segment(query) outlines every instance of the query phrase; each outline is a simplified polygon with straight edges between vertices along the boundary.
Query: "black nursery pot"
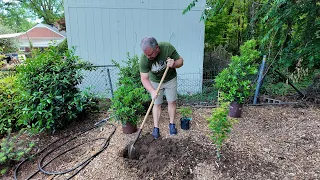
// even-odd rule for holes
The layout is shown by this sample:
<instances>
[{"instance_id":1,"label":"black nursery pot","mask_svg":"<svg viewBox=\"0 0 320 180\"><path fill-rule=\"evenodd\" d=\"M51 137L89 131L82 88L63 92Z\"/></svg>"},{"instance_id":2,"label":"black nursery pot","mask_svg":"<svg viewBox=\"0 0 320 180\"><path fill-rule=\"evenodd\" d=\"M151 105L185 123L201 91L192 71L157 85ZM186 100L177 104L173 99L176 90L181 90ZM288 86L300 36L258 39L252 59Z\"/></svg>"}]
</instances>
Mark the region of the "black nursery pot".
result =
<instances>
[{"instance_id":1,"label":"black nursery pot","mask_svg":"<svg viewBox=\"0 0 320 180\"><path fill-rule=\"evenodd\" d=\"M188 130L190 127L190 122L191 118L182 118L180 119L181 125L181 129Z\"/></svg>"},{"instance_id":2,"label":"black nursery pot","mask_svg":"<svg viewBox=\"0 0 320 180\"><path fill-rule=\"evenodd\" d=\"M241 117L243 104L240 104L235 101L233 102L231 102L229 108L230 110L228 115L231 117L238 118L240 118Z\"/></svg>"}]
</instances>

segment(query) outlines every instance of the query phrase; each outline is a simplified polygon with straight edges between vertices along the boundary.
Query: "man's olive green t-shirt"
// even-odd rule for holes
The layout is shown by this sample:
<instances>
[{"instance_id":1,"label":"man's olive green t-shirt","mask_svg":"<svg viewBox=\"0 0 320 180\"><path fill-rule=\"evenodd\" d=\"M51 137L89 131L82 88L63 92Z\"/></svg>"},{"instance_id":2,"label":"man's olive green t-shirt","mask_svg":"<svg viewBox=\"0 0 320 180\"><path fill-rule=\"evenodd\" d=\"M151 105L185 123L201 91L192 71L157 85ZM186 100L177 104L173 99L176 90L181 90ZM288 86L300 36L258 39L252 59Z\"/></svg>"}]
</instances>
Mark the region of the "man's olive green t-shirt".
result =
<instances>
[{"instance_id":1,"label":"man's olive green t-shirt","mask_svg":"<svg viewBox=\"0 0 320 180\"><path fill-rule=\"evenodd\" d=\"M158 44L160 48L160 52L154 60L150 60L143 54L141 55L140 62L140 72L145 73L149 73L149 78L152 82L156 82L158 83L160 82L163 75L167 66L167 57L169 57L172 59L177 60L181 57L180 56L174 47L174 46L167 42L159 42ZM165 78L164 81L165 82L169 81L177 76L177 73L175 68L169 68L169 69Z\"/></svg>"}]
</instances>

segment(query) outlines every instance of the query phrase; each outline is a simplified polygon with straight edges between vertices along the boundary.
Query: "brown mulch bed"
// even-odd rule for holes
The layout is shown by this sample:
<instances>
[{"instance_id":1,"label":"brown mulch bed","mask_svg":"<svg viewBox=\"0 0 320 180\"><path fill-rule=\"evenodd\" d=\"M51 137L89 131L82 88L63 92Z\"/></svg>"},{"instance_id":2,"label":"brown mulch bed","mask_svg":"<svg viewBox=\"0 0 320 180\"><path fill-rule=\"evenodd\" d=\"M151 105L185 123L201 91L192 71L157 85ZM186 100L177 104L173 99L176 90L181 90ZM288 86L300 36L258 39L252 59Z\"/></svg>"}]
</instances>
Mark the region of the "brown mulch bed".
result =
<instances>
[{"instance_id":1,"label":"brown mulch bed","mask_svg":"<svg viewBox=\"0 0 320 180\"><path fill-rule=\"evenodd\" d=\"M206 108L194 109L190 130L184 131L178 126L178 135L170 137L168 133L168 117L166 108L164 106L160 124L161 139L153 140L150 134L153 126L152 121L152 116L150 116L135 147L140 156L135 160L125 158L125 147L135 138L136 133L129 135L122 133L121 126L117 126L115 133L111 138L109 146L76 175L73 179L320 179L320 109L311 106L307 108L290 106L265 106L249 107L245 106L243 112L243 117L239 118L222 150L222 159L218 161L215 154L215 147L209 139L210 134L205 117L209 117L212 109ZM105 125L78 136L80 137L68 143L63 147L49 155L44 162L66 149L82 142L91 142L62 155L44 168L48 171L63 171L71 168L93 155L103 146L104 140L92 141L92 139L103 137L107 138L112 132L112 125ZM95 122L107 117L106 113L101 113L86 118L81 122L72 123L70 129L58 132L54 135L39 136L37 141L40 149L69 133L74 134L79 131L93 126ZM21 166L18 179L24 179L36 170L38 157L34 162L29 162ZM45 175L39 172L34 179L66 179L76 171L72 171L62 175ZM12 179L13 175L11 170L3 179ZM178 115L177 120L181 117Z\"/></svg>"}]
</instances>

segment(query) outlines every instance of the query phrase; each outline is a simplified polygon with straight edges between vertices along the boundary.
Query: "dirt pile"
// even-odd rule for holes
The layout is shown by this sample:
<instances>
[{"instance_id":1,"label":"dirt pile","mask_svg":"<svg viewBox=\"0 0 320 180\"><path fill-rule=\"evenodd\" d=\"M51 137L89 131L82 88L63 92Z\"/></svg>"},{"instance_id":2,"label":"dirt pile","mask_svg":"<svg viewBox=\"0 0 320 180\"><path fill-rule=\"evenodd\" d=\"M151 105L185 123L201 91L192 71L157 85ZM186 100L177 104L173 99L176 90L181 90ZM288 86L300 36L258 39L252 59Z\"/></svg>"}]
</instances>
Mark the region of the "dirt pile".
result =
<instances>
[{"instance_id":1,"label":"dirt pile","mask_svg":"<svg viewBox=\"0 0 320 180\"><path fill-rule=\"evenodd\" d=\"M264 160L256 156L247 154L246 152L237 151L234 149L227 143L222 152L222 158L218 161L215 154L216 150L212 145L201 144L196 142L189 137L184 139L170 138L154 140L150 134L142 137L135 145L136 151L137 159L128 159L126 148L122 153L122 155L125 159L125 164L127 168L138 173L139 179L194 179L197 173L195 171L200 164L214 164L214 171L222 173L229 176L224 176L226 179L230 178L241 179L241 177L252 178L258 179L264 177L271 178L278 178L276 174L278 167L272 163L264 161Z\"/></svg>"},{"instance_id":2,"label":"dirt pile","mask_svg":"<svg viewBox=\"0 0 320 180\"><path fill-rule=\"evenodd\" d=\"M139 139L135 146L138 159L132 160L133 159L125 159L126 166L130 169L137 170L140 178L147 179L173 179L192 179L194 175L193 170L197 163L206 161L214 158L214 152L212 149L210 150L204 146L195 142L190 138L183 139L171 138L162 139L154 140L150 134L147 134ZM123 150L123 156L127 158L127 152Z\"/></svg>"}]
</instances>

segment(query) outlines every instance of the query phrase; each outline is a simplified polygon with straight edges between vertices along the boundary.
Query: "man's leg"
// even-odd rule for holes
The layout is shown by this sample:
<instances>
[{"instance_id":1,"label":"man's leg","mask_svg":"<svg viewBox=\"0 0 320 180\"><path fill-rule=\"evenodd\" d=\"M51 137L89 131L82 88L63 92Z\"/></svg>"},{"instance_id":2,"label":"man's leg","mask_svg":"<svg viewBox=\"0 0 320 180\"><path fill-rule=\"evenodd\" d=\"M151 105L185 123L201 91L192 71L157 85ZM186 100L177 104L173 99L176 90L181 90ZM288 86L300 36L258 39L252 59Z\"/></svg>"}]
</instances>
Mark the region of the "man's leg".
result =
<instances>
[{"instance_id":1,"label":"man's leg","mask_svg":"<svg viewBox=\"0 0 320 180\"><path fill-rule=\"evenodd\" d=\"M174 123L176 115L176 108L177 90L177 78L175 78L166 83L165 87L164 85L167 100L168 104L168 112L170 120L169 127L169 131L170 135L172 135L177 134L177 130Z\"/></svg>"},{"instance_id":2,"label":"man's leg","mask_svg":"<svg viewBox=\"0 0 320 180\"><path fill-rule=\"evenodd\" d=\"M154 128L152 134L155 139L159 138L160 136L159 124L159 120L161 115L161 105L163 102L163 96L164 90L162 89L159 90L159 94L158 96L154 101L153 109L152 109L154 124ZM157 83L151 82L151 83L155 89L157 88L159 84Z\"/></svg>"},{"instance_id":3,"label":"man's leg","mask_svg":"<svg viewBox=\"0 0 320 180\"><path fill-rule=\"evenodd\" d=\"M174 124L174 122L176 115L176 101L172 101L174 102L168 102L168 111L170 119L170 123L173 124Z\"/></svg>"},{"instance_id":4,"label":"man's leg","mask_svg":"<svg viewBox=\"0 0 320 180\"><path fill-rule=\"evenodd\" d=\"M159 126L159 121L161 113L161 104L154 104L153 109L153 113L154 127L158 128Z\"/></svg>"}]
</instances>

